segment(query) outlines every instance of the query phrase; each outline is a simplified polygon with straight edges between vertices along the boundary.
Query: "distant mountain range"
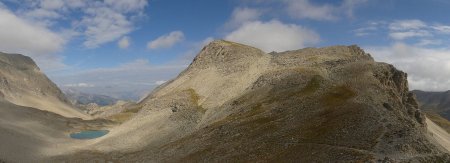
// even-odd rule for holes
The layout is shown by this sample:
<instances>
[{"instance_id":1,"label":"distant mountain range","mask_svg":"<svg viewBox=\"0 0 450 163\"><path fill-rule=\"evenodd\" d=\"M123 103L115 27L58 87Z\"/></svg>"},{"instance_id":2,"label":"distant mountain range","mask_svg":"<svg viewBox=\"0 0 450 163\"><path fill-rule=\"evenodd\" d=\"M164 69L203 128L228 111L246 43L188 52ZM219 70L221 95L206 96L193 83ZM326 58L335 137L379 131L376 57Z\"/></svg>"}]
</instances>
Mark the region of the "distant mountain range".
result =
<instances>
[{"instance_id":1,"label":"distant mountain range","mask_svg":"<svg viewBox=\"0 0 450 163\"><path fill-rule=\"evenodd\" d=\"M436 113L440 115L448 120L450 120L450 91L440 92L429 92L417 90L412 91L415 93L419 102L419 104L423 111L430 112Z\"/></svg>"},{"instance_id":2,"label":"distant mountain range","mask_svg":"<svg viewBox=\"0 0 450 163\"><path fill-rule=\"evenodd\" d=\"M117 86L106 86L84 87L73 87L61 86L61 89L65 92L69 91L70 92L83 93L89 95L102 95L111 97L115 99L123 100L128 101L139 101L139 100L147 95L153 87L149 87L148 89L137 88L132 86L123 85L119 85Z\"/></svg>"},{"instance_id":3,"label":"distant mountain range","mask_svg":"<svg viewBox=\"0 0 450 163\"><path fill-rule=\"evenodd\" d=\"M67 89L62 91L64 92L64 93L69 100L75 105L85 105L93 103L98 104L96 105L101 106L114 105L119 99L114 98L109 96L104 95L92 94L80 92L76 90L72 89Z\"/></svg>"},{"instance_id":4,"label":"distant mountain range","mask_svg":"<svg viewBox=\"0 0 450 163\"><path fill-rule=\"evenodd\" d=\"M450 120L450 91L442 92L428 92L424 91L414 90L413 92L415 93L420 106L424 111L437 113L443 117L449 120Z\"/></svg>"}]
</instances>

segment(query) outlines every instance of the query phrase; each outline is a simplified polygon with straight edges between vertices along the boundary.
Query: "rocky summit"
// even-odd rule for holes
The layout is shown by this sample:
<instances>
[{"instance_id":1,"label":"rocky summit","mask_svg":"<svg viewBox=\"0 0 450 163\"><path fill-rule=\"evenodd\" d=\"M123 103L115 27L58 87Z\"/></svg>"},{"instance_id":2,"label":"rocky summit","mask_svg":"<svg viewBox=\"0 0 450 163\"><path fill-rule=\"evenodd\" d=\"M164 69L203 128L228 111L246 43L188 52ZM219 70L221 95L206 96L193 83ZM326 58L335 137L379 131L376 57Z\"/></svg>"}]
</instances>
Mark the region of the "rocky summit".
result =
<instances>
[{"instance_id":1,"label":"rocky summit","mask_svg":"<svg viewBox=\"0 0 450 163\"><path fill-rule=\"evenodd\" d=\"M258 49L237 43L220 40L211 43L202 49L190 66L176 78L156 88L152 93L130 109L121 110L136 113L127 120L109 127L103 126L111 132L103 137L82 142L53 136L47 133L48 140L54 139L64 143L58 152L50 149L55 146L43 143L30 144L22 149L32 148L40 150L27 150L24 155L39 151L30 158L25 157L12 161L73 162L101 162L105 161L120 162L450 162L450 138L449 134L427 119L421 111L414 95L408 90L407 74L386 63L375 62L373 58L357 46L336 46L321 48L312 48L268 54ZM10 156L0 155L1 160L11 161Z\"/></svg>"}]
</instances>

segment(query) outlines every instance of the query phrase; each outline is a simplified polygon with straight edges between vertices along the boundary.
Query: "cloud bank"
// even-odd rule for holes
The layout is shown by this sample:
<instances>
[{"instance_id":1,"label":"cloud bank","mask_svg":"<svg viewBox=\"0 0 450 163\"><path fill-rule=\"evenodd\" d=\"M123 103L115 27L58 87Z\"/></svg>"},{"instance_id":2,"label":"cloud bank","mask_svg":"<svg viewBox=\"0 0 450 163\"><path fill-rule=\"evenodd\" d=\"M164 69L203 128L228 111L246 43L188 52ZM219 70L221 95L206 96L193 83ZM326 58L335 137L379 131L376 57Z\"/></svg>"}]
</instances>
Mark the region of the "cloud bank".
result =
<instances>
[{"instance_id":1,"label":"cloud bank","mask_svg":"<svg viewBox=\"0 0 450 163\"><path fill-rule=\"evenodd\" d=\"M275 20L267 22L256 21L244 23L242 26L228 34L225 38L227 40L238 42L253 46L261 49L266 52L277 51L279 52L289 50L293 50L303 48L308 45L312 45L319 42L320 38L318 34L313 31L295 24L283 24L282 22Z\"/></svg>"},{"instance_id":2,"label":"cloud bank","mask_svg":"<svg viewBox=\"0 0 450 163\"><path fill-rule=\"evenodd\" d=\"M149 42L148 44L148 48L151 49L169 48L173 46L177 43L183 40L184 40L184 33L181 31L173 31L168 34L161 36L154 40Z\"/></svg>"},{"instance_id":3,"label":"cloud bank","mask_svg":"<svg viewBox=\"0 0 450 163\"><path fill-rule=\"evenodd\" d=\"M76 38L82 41L82 45L86 48L96 48L104 44L122 39L118 47L125 48L129 46L128 38L123 37L136 28L136 21L145 16L144 11L148 4L148 0L132 0L122 1L108 0L100 1L78 0L26 0L26 2L12 1L8 2L17 6L8 9L2 2L0 6L0 45L0 51L12 53L21 53L32 57L45 70L57 70L66 67L63 62L64 57L61 54L66 44Z\"/></svg>"},{"instance_id":4,"label":"cloud bank","mask_svg":"<svg viewBox=\"0 0 450 163\"><path fill-rule=\"evenodd\" d=\"M366 47L365 50L372 54L377 61L387 62L408 73L408 78L411 89L416 89L428 91L435 91L450 90L450 82L449 78L450 72L450 49L446 48L433 48L419 47L402 43L395 43L390 46L384 47Z\"/></svg>"}]
</instances>

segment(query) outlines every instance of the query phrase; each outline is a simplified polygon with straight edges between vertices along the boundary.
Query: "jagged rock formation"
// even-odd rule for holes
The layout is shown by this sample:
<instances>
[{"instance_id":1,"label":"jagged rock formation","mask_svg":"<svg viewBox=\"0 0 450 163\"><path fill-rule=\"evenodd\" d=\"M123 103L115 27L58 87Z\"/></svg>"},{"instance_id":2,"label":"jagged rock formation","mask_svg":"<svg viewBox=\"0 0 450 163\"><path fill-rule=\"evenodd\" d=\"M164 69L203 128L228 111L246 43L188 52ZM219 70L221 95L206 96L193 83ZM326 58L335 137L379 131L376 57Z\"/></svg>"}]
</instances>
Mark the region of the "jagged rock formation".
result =
<instances>
[{"instance_id":1,"label":"jagged rock formation","mask_svg":"<svg viewBox=\"0 0 450 163\"><path fill-rule=\"evenodd\" d=\"M322 48L308 48L299 50L267 54L258 49L240 44L226 41L214 41L204 48L189 67L175 79L155 89L153 93L139 103L141 109L133 118L116 127L112 128L110 134L97 140L76 153L66 154L51 158L52 161L72 160L82 162L93 160L127 162L255 162L263 161L272 162L368 162L372 161L387 162L399 161L404 162L445 162L450 161L448 135L442 135L440 128L426 119L419 109L414 95L408 91L407 75L388 64L375 62L371 56L356 46L338 46Z\"/></svg>"},{"instance_id":2,"label":"jagged rock formation","mask_svg":"<svg viewBox=\"0 0 450 163\"><path fill-rule=\"evenodd\" d=\"M72 107L70 103L58 87L43 74L31 58L18 54L12 54L0 53L0 98L17 105L31 107L56 113L68 117L89 118L80 111Z\"/></svg>"}]
</instances>

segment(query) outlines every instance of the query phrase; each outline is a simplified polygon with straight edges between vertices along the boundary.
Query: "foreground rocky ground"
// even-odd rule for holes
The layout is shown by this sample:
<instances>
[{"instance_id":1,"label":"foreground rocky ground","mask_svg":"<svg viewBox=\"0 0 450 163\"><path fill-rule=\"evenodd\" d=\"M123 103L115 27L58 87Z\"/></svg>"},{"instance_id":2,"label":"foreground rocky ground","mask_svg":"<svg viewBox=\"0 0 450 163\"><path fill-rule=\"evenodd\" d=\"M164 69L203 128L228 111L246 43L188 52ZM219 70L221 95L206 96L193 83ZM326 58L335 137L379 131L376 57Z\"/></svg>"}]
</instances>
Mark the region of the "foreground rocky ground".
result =
<instances>
[{"instance_id":1,"label":"foreground rocky ground","mask_svg":"<svg viewBox=\"0 0 450 163\"><path fill-rule=\"evenodd\" d=\"M356 46L338 46L322 48L309 48L293 51L267 54L258 49L240 44L224 41L214 41L204 48L189 67L175 79L159 87L140 103L131 105L132 109L119 107L103 114L128 113L133 114L119 123L108 126L110 122L102 121L102 126L110 130L109 134L101 138L85 141L63 140L61 132L56 136L41 134L47 137L46 141L61 140L61 152L48 151L32 158L45 162L94 162L98 161L133 162L277 162L366 162L370 161L389 162L450 162L448 134L432 122L428 121L420 110L414 95L408 91L407 75L388 64L375 62L371 56ZM35 150L26 151L22 154L32 154L50 149L48 144L31 142L27 144ZM5 160L30 162L30 158L13 158L6 155L0 155ZM94 124L99 122L86 122L86 124ZM32 137L28 135L24 139Z\"/></svg>"}]
</instances>

